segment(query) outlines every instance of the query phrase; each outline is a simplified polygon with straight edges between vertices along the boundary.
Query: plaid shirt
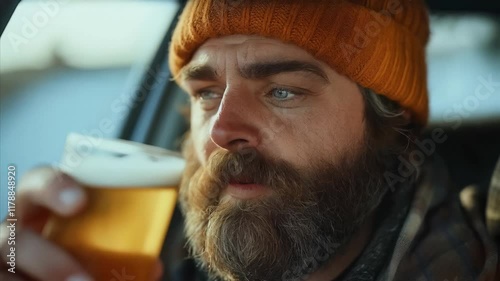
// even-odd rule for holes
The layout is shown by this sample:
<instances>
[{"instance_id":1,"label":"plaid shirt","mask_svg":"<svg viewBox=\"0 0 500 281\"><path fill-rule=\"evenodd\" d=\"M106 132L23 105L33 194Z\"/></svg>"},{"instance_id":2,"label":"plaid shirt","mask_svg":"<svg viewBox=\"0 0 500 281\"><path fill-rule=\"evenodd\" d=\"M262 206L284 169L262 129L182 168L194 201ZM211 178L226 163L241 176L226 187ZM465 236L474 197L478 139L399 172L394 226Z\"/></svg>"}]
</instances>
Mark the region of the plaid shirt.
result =
<instances>
[{"instance_id":1,"label":"plaid shirt","mask_svg":"<svg viewBox=\"0 0 500 281\"><path fill-rule=\"evenodd\" d=\"M487 232L486 226L474 199L475 192L470 189L466 189L459 194L452 189L443 164L439 161L435 161L430 165L424 168L424 178L417 188L409 211L398 237L390 259L378 280L399 281L415 280L456 281L476 280L481 281L500 281L500 271L498 251L498 246ZM498 204L500 198L490 199Z\"/></svg>"}]
</instances>

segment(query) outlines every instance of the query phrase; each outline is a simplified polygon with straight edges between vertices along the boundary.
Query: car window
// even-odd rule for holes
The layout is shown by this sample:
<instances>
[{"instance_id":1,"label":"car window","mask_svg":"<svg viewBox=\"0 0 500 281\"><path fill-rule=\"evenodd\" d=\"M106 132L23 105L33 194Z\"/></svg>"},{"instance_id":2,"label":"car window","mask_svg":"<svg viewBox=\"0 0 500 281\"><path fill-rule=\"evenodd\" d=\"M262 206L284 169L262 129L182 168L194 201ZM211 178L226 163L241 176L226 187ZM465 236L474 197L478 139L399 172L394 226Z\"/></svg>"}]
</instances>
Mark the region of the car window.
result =
<instances>
[{"instance_id":1,"label":"car window","mask_svg":"<svg viewBox=\"0 0 500 281\"><path fill-rule=\"evenodd\" d=\"M105 137L118 137L131 109L135 106L133 98L144 74L150 70L149 66L178 10L178 3L174 1L62 1L22 1L15 11L0 39L0 84L1 168L11 164L16 165L18 176L37 165L58 163L66 136L69 131ZM2 200L7 197L6 181L1 181ZM5 216L8 207L1 203L0 218Z\"/></svg>"},{"instance_id":2,"label":"car window","mask_svg":"<svg viewBox=\"0 0 500 281\"><path fill-rule=\"evenodd\" d=\"M431 38L427 50L429 96L430 100L430 125L458 129L458 127L489 123L500 123L500 117L500 26L500 22L496 16L492 15L473 13L436 13L431 16Z\"/></svg>"}]
</instances>

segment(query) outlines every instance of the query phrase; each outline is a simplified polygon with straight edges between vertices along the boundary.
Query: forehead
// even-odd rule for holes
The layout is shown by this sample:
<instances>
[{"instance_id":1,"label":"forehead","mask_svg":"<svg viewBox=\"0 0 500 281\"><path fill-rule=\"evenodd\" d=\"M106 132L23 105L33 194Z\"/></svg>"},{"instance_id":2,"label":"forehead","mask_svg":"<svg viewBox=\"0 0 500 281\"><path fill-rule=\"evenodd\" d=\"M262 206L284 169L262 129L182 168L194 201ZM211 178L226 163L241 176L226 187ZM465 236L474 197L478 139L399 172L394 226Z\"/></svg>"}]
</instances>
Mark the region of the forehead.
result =
<instances>
[{"instance_id":1,"label":"forehead","mask_svg":"<svg viewBox=\"0 0 500 281\"><path fill-rule=\"evenodd\" d=\"M240 63L245 62L252 63L264 60L297 59L304 60L317 61L312 55L305 50L293 44L283 42L277 39L269 38L253 35L232 35L223 37L210 39L198 48L193 57L188 65L215 64L219 61L228 58L235 59Z\"/></svg>"},{"instance_id":2,"label":"forehead","mask_svg":"<svg viewBox=\"0 0 500 281\"><path fill-rule=\"evenodd\" d=\"M309 53L305 50L293 44L286 43L279 40L260 36L244 35L233 35L223 37L210 39L198 48L190 62L182 68L179 74L180 87L184 87L186 83L196 81L213 81L221 79L228 74L241 76L247 79L264 79L280 73L302 73L302 75L309 75L310 78L319 78L324 82L328 82L330 76L337 76L336 72L325 63L316 59Z\"/></svg>"}]
</instances>

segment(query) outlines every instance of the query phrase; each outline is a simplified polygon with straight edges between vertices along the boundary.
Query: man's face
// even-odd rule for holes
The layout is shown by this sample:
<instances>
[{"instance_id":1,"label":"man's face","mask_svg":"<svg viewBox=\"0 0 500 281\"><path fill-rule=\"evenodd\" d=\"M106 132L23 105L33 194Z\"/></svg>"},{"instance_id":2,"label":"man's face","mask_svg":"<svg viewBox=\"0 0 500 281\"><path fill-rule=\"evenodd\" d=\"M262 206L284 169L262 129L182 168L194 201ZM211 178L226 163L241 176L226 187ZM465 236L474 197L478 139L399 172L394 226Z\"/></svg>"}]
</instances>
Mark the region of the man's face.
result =
<instances>
[{"instance_id":1,"label":"man's face","mask_svg":"<svg viewBox=\"0 0 500 281\"><path fill-rule=\"evenodd\" d=\"M191 135L184 145L188 165L180 192L180 199L186 219L186 232L192 252L209 271L227 280L281 280L309 274L338 253L338 249L347 242L380 200L385 190L381 184L382 167L376 162L377 154L370 146L370 138L365 129L364 100L357 85L299 47L264 37L237 35L209 40L198 49L190 63L182 70L181 85L191 96Z\"/></svg>"},{"instance_id":2,"label":"man's face","mask_svg":"<svg viewBox=\"0 0 500 281\"><path fill-rule=\"evenodd\" d=\"M327 155L332 160L336 160L349 151L356 150L364 135L363 110L364 104L359 89L355 83L339 74L301 48L272 39L254 36L235 35L218 39L209 40L199 48L188 66L183 86L192 96L191 132L198 159L205 166L210 155L217 149L233 151L246 147L253 147L263 154L284 160L298 167L307 166L312 160Z\"/></svg>"}]
</instances>

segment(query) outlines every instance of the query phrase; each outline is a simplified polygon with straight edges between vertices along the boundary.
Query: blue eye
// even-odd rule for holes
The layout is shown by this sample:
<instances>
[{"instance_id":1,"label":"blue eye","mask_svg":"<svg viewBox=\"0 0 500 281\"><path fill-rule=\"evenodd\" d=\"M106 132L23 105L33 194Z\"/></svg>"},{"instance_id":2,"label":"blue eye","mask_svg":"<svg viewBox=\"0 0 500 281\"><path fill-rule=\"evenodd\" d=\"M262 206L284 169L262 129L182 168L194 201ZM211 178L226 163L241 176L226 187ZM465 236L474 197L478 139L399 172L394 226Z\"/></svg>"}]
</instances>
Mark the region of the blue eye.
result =
<instances>
[{"instance_id":1,"label":"blue eye","mask_svg":"<svg viewBox=\"0 0 500 281\"><path fill-rule=\"evenodd\" d=\"M220 95L218 93L208 90L203 90L205 91L200 91L197 95L203 100L212 100L220 98Z\"/></svg>"},{"instance_id":2,"label":"blue eye","mask_svg":"<svg viewBox=\"0 0 500 281\"><path fill-rule=\"evenodd\" d=\"M272 97L278 100L288 100L293 99L296 95L296 94L289 90L280 88L275 88L277 89L273 89L271 92Z\"/></svg>"},{"instance_id":3,"label":"blue eye","mask_svg":"<svg viewBox=\"0 0 500 281\"><path fill-rule=\"evenodd\" d=\"M194 91L190 93L194 99L195 102L202 110L209 111L214 109L217 108L221 100L223 94L216 90L205 89L201 89L203 90Z\"/></svg>"}]
</instances>

